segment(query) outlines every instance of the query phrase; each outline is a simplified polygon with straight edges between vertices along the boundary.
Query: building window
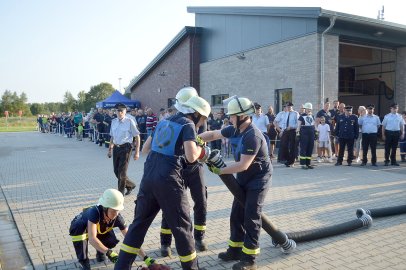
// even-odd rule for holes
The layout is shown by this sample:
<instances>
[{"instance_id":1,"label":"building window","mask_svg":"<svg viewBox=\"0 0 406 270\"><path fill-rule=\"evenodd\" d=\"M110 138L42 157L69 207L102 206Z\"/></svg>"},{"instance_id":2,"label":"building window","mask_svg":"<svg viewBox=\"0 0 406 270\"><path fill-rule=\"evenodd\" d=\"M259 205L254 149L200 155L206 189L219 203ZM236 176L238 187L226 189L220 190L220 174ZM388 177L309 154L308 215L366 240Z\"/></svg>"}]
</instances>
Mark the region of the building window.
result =
<instances>
[{"instance_id":1,"label":"building window","mask_svg":"<svg viewBox=\"0 0 406 270\"><path fill-rule=\"evenodd\" d=\"M283 110L283 105L287 102L292 102L292 89L290 88L286 88L284 89L276 89L275 92L275 113L277 113Z\"/></svg>"},{"instance_id":2,"label":"building window","mask_svg":"<svg viewBox=\"0 0 406 270\"><path fill-rule=\"evenodd\" d=\"M211 96L211 100L212 106L222 106L223 104L223 100L229 98L229 94L221 94L217 95L213 95Z\"/></svg>"},{"instance_id":3,"label":"building window","mask_svg":"<svg viewBox=\"0 0 406 270\"><path fill-rule=\"evenodd\" d=\"M170 108L175 104L176 100L175 98L168 98L168 102L167 105L168 103L168 108Z\"/></svg>"}]
</instances>

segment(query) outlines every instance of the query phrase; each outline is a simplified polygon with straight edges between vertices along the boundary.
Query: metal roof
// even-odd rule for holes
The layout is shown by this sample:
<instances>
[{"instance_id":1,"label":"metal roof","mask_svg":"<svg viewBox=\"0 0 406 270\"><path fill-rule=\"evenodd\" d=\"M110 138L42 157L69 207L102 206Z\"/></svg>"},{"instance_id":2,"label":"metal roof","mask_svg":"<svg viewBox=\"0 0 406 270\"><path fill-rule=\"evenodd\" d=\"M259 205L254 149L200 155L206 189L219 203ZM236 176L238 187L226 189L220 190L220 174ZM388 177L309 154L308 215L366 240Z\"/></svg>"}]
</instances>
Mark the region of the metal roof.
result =
<instances>
[{"instance_id":1,"label":"metal roof","mask_svg":"<svg viewBox=\"0 0 406 270\"><path fill-rule=\"evenodd\" d=\"M324 17L330 18L335 15L337 20L352 22L373 26L378 26L393 30L406 31L406 25L398 24L376 19L339 12L323 9L319 7L188 7L187 10L189 13L204 14L233 15L269 16L290 17L315 18Z\"/></svg>"},{"instance_id":2,"label":"metal roof","mask_svg":"<svg viewBox=\"0 0 406 270\"><path fill-rule=\"evenodd\" d=\"M186 26L178 33L160 53L156 56L140 74L133 79L127 87L126 89L126 93L131 93L131 89L138 83L153 69L164 59L167 55L189 35L194 34L201 34L203 28Z\"/></svg>"}]
</instances>

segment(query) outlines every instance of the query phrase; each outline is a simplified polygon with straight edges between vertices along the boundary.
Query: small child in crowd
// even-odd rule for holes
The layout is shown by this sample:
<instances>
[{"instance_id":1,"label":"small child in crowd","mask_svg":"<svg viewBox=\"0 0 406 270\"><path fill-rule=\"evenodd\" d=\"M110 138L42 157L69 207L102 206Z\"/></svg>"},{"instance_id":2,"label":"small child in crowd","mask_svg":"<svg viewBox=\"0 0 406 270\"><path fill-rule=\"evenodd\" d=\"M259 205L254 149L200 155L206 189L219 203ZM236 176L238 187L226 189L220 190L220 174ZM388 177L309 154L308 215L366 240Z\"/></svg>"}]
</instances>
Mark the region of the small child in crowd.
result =
<instances>
[{"instance_id":1,"label":"small child in crowd","mask_svg":"<svg viewBox=\"0 0 406 270\"><path fill-rule=\"evenodd\" d=\"M330 147L330 127L327 123L326 125L325 117L322 116L320 119L320 123L317 127L318 135L319 133L318 140L318 154L317 161L321 163L326 156L327 153L328 157L327 162L332 162Z\"/></svg>"}]
</instances>

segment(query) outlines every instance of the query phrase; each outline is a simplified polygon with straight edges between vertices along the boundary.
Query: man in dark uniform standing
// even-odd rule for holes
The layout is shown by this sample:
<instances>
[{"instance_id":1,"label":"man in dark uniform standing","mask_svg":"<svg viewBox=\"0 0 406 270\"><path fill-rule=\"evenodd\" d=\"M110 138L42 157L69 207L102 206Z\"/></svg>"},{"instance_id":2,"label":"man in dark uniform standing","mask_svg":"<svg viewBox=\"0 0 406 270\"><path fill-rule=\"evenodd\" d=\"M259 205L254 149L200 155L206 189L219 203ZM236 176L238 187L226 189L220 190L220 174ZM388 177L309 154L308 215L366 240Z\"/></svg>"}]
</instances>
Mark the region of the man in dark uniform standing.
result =
<instances>
[{"instance_id":1,"label":"man in dark uniform standing","mask_svg":"<svg viewBox=\"0 0 406 270\"><path fill-rule=\"evenodd\" d=\"M105 133L104 126L104 122L103 124L104 119L103 110L102 108L98 108L97 111L93 117L93 120L96 124L98 134L98 138L94 140L96 144L99 144L99 146L102 146L104 136L103 135L104 131Z\"/></svg>"},{"instance_id":2,"label":"man in dark uniform standing","mask_svg":"<svg viewBox=\"0 0 406 270\"><path fill-rule=\"evenodd\" d=\"M203 164L197 161L193 163L186 162L186 168L183 169L182 176L185 182L185 186L190 189L190 193L195 206L193 207L194 215L194 237L196 250L201 251L205 251L208 249L207 244L204 239L206 228L207 206L207 188L204 181L203 174ZM177 110L177 111L185 114L194 112L193 110L183 105L192 97L199 95L194 87L184 87L176 94L176 102L174 106ZM164 216L163 216L162 220L160 238L161 236L161 255L164 257L171 256L171 251L172 233L168 224ZM198 134L199 134L207 130L207 122L205 121L203 125L199 127ZM147 154L147 149L143 149L143 154Z\"/></svg>"},{"instance_id":3,"label":"man in dark uniform standing","mask_svg":"<svg viewBox=\"0 0 406 270\"><path fill-rule=\"evenodd\" d=\"M345 113L339 117L338 116L335 129L335 133L339 139L339 154L335 166L338 166L342 165L345 148L347 146L348 155L347 156L347 163L350 167L354 158L354 142L358 137L359 133L359 129L358 120L357 116L353 115L352 112L353 106L345 106Z\"/></svg>"},{"instance_id":4,"label":"man in dark uniform standing","mask_svg":"<svg viewBox=\"0 0 406 270\"><path fill-rule=\"evenodd\" d=\"M271 182L272 167L269 156L268 148L263 133L252 124L250 116L256 111L253 104L248 98L242 98L232 97L228 104L228 114L233 125L227 127L217 131L209 131L200 135L204 141L211 141L223 138L230 138L237 146L234 153L235 163L230 163L225 167L220 169L211 166L210 170L217 174L230 174L237 173L237 181L240 186L244 190L246 199L244 207L234 198L230 219L230 226L231 234L228 242L229 246L226 252L219 253L218 257L224 261L239 260L241 261L233 265L232 270L248 270L257 269L256 258L260 252L259 243L259 239L261 228L261 216L263 204Z\"/></svg>"},{"instance_id":5,"label":"man in dark uniform standing","mask_svg":"<svg viewBox=\"0 0 406 270\"><path fill-rule=\"evenodd\" d=\"M110 137L111 135L108 153L109 158L113 155L113 162L114 172L118 180L118 190L124 195L129 195L136 186L128 177L127 174L128 165L132 149L134 149L134 154L133 159L138 161L139 155L140 139L138 130L135 123L132 119L126 117L126 105L119 103L115 107L117 110L117 118L113 119L111 124ZM125 193L125 188L128 191Z\"/></svg>"},{"instance_id":6,"label":"man in dark uniform standing","mask_svg":"<svg viewBox=\"0 0 406 270\"><path fill-rule=\"evenodd\" d=\"M189 204L182 174L182 169L185 165L184 161L191 164L206 154L205 149L198 145L196 139L196 126L200 126L207 118L211 109L207 101L197 96L192 96L184 105L192 109L191 113L179 113L159 122L154 131L144 144L144 148L150 148L144 167L144 172L137 198L135 217L123 242L118 261L115 266L115 270L129 270L143 242L149 227L158 213L162 209L163 214L174 236L177 250L183 270L194 270L201 269L198 263L192 231L192 224L189 213Z\"/></svg>"}]
</instances>

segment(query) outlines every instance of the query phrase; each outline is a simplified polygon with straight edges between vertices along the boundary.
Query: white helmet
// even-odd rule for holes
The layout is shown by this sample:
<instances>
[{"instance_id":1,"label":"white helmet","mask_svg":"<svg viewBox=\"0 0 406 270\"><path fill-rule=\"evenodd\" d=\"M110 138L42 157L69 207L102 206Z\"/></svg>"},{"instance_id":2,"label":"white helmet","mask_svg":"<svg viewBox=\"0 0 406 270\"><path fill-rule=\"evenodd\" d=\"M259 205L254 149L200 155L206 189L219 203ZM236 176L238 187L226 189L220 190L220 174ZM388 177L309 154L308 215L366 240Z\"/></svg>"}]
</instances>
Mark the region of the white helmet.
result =
<instances>
[{"instance_id":1,"label":"white helmet","mask_svg":"<svg viewBox=\"0 0 406 270\"><path fill-rule=\"evenodd\" d=\"M98 203L104 207L109 208L120 211L124 209L124 198L122 193L115 189L107 189L100 198Z\"/></svg>"},{"instance_id":2,"label":"white helmet","mask_svg":"<svg viewBox=\"0 0 406 270\"><path fill-rule=\"evenodd\" d=\"M238 115L236 116L249 115L255 113L255 109L254 105L248 98L240 97L235 97L228 103L227 107L228 111L227 110L227 115Z\"/></svg>"},{"instance_id":3,"label":"white helmet","mask_svg":"<svg viewBox=\"0 0 406 270\"><path fill-rule=\"evenodd\" d=\"M193 113L190 108L183 106L190 98L194 96L198 96L198 94L195 88L191 87L185 87L181 89L180 89L176 95L175 99L176 99L174 106L177 110L183 113Z\"/></svg>"},{"instance_id":4,"label":"white helmet","mask_svg":"<svg viewBox=\"0 0 406 270\"><path fill-rule=\"evenodd\" d=\"M211 111L211 109L209 103L204 99L198 96L192 96L191 98L184 103L184 106L188 107L199 113L203 116L208 117Z\"/></svg>"},{"instance_id":5,"label":"white helmet","mask_svg":"<svg viewBox=\"0 0 406 270\"><path fill-rule=\"evenodd\" d=\"M308 109L312 110L312 103L308 102L304 104L303 107L304 109Z\"/></svg>"}]
</instances>

